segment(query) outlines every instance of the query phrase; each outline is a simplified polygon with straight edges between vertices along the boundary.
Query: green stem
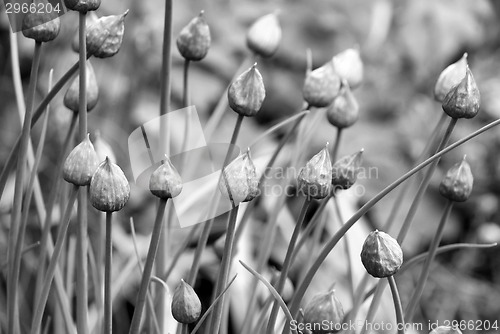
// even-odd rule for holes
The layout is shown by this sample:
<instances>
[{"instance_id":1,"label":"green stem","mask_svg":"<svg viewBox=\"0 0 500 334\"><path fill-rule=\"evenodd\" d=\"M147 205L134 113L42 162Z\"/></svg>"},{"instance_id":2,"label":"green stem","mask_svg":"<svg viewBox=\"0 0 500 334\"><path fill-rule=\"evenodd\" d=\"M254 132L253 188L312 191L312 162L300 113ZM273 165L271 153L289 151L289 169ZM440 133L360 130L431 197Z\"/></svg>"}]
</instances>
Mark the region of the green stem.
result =
<instances>
[{"instance_id":1,"label":"green stem","mask_svg":"<svg viewBox=\"0 0 500 334\"><path fill-rule=\"evenodd\" d=\"M8 315L8 332L13 334L18 327L19 318L17 300L17 288L18 282L14 281L15 275L13 266L15 262L14 255L14 249L15 247L14 240L17 240L19 231L19 221L21 214L24 182L27 160L27 154L30 138L30 128L33 112L33 105L35 94L42 48L42 42L36 42L35 45L32 63L28 93L27 97L26 112L23 124L20 145L20 152L17 163L17 172L15 182L15 186L12 217L8 248L9 266L12 266L9 271L8 292L8 307L7 311Z\"/></svg>"},{"instance_id":2,"label":"green stem","mask_svg":"<svg viewBox=\"0 0 500 334\"><path fill-rule=\"evenodd\" d=\"M415 311L418 304L422 295L425 285L429 275L431 265L435 257L437 250L439 244L443 235L444 227L450 215L454 202L449 199L446 205L441 219L437 230L433 239L426 259L418 280L417 286L414 291L411 297L405 313L407 322L411 322Z\"/></svg>"},{"instance_id":3,"label":"green stem","mask_svg":"<svg viewBox=\"0 0 500 334\"><path fill-rule=\"evenodd\" d=\"M55 247L46 272L43 285L38 302L36 306L33 318L31 330L31 334L38 334L40 330L44 311L50 290L51 284L55 274L59 258L61 254L62 248L70 221L72 211L75 200L78 193L78 187L73 185L69 198L61 223L59 227Z\"/></svg>"},{"instance_id":4,"label":"green stem","mask_svg":"<svg viewBox=\"0 0 500 334\"><path fill-rule=\"evenodd\" d=\"M282 269L280 275L278 283L276 287L276 291L280 294L282 293L288 274L291 265L292 255L298 239L301 230L304 223L307 211L311 202L311 199L306 198L303 203L297 223L294 228L288 247L285 257ZM277 301L275 301L270 315L268 324L267 329L267 334L273 334L277 316L279 309L279 305Z\"/></svg>"},{"instance_id":5,"label":"green stem","mask_svg":"<svg viewBox=\"0 0 500 334\"><path fill-rule=\"evenodd\" d=\"M106 212L106 230L105 253L105 267L104 290L104 334L112 334L112 303L111 294L112 272L112 212Z\"/></svg>"},{"instance_id":6,"label":"green stem","mask_svg":"<svg viewBox=\"0 0 500 334\"><path fill-rule=\"evenodd\" d=\"M405 334L405 326L403 312L402 308L401 301L398 290L395 280L393 276L388 276L387 279L389 283L391 289L396 315L396 323L398 330L397 329L398 334Z\"/></svg>"},{"instance_id":7,"label":"green stem","mask_svg":"<svg viewBox=\"0 0 500 334\"><path fill-rule=\"evenodd\" d=\"M144 309L148 287L152 274L153 266L159 245L161 233L163 225L163 220L165 209L167 202L165 199L160 199L151 239L147 257L143 272L139 291L137 296L134 313L132 319L129 334L139 334L141 320Z\"/></svg>"},{"instance_id":8,"label":"green stem","mask_svg":"<svg viewBox=\"0 0 500 334\"><path fill-rule=\"evenodd\" d=\"M331 157L332 163L335 163L336 161L341 140L341 136L343 132L342 129L343 128L337 128L337 132L336 139L334 145L332 149Z\"/></svg>"},{"instance_id":9,"label":"green stem","mask_svg":"<svg viewBox=\"0 0 500 334\"><path fill-rule=\"evenodd\" d=\"M189 69L190 61L189 59L185 59L183 73L183 107L187 107L190 105L191 101L189 85Z\"/></svg>"}]
</instances>

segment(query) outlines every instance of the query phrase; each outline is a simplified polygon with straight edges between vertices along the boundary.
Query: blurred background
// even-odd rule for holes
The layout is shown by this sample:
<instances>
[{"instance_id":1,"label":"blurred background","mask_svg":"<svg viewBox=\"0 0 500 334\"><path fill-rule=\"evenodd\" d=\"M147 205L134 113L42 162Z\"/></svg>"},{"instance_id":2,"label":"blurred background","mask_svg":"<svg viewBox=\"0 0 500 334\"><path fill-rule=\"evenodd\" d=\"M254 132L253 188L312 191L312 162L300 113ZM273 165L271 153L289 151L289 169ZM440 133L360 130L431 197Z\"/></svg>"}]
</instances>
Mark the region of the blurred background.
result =
<instances>
[{"instance_id":1,"label":"blurred background","mask_svg":"<svg viewBox=\"0 0 500 334\"><path fill-rule=\"evenodd\" d=\"M211 28L212 46L205 60L191 65L192 100L204 125L229 82L248 53L245 43L245 31L259 16L278 10L283 33L282 43L275 57L259 61L258 66L264 78L267 93L263 108L255 118L245 121L239 143L243 146L278 121L299 111L302 103L302 88L306 65L306 49L311 48L314 68L322 65L339 52L352 47L358 47L365 65L365 82L354 93L360 105L360 121L345 132L339 155L349 154L363 147L365 151L365 165L378 167L377 177L360 181L367 191L348 203L356 208L409 168L419 155L442 112L441 106L433 98L434 84L440 72L467 52L470 67L481 92L481 111L475 119L458 121L452 142L500 116L500 2L492 0L398 0L292 0L286 1L214 0L175 0L174 6L173 38L202 9ZM100 100L89 116L89 128L93 136L97 130L110 145L129 179L133 180L127 148L127 138L134 129L158 115L163 19L163 2L158 0L137 1L103 0L98 16L116 14L131 9L126 19L124 41L121 51L111 59L92 59L100 90ZM475 178L473 194L467 202L455 206L442 243L473 242L500 242L500 215L497 209L500 198L500 129L495 128L443 157L404 246L405 259L428 249L445 203L436 189L447 170L466 153ZM438 256L425 290L416 320L425 323L438 320L497 320L500 313L500 249L454 251ZM5 160L20 129L12 83L8 23L5 13L0 13L0 165ZM77 17L74 12L63 15L61 35L44 49L37 100L47 89L48 69L53 68L57 79L79 58L70 47L76 31ZM114 246L125 257L133 253L129 238L128 216L133 216L144 249L153 219L153 203L144 190L133 188L132 199L121 217L124 244ZM41 167L42 190L50 187L50 176L72 113L63 106L61 93L51 106L47 147ZM394 192L368 213L364 230L352 236L361 244L367 231L383 226L398 192ZM172 109L181 108L183 60L173 43ZM310 157L328 141L334 141L336 130L326 122L321 122L305 156ZM25 88L28 83L33 43L17 33L20 50L21 72ZM237 114L227 110L214 137L213 142L228 141ZM398 278L404 305L415 284L421 266L416 267ZM0 222L3 230L7 225L13 187L10 183L0 204ZM399 213L393 233L402 221L412 198L408 196ZM124 312L129 314L133 293L124 289ZM36 125L33 136L35 147L40 128ZM36 227L33 222L31 241L37 240ZM3 254L6 235L1 234L0 243ZM353 261L359 262L359 250L355 250ZM131 280L129 290L138 282ZM273 146L276 138L268 141ZM328 285L336 280L330 277ZM292 204L290 211L296 214Z\"/></svg>"}]
</instances>

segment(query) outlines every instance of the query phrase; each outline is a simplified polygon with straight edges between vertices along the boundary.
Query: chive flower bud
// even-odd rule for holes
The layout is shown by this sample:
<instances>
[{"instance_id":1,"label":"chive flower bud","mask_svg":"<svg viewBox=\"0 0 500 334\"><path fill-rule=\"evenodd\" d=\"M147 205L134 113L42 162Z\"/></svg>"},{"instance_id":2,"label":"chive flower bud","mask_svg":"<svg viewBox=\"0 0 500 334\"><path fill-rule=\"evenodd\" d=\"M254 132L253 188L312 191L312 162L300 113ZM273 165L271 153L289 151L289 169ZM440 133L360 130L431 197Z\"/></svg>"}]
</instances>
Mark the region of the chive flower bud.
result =
<instances>
[{"instance_id":1,"label":"chive flower bud","mask_svg":"<svg viewBox=\"0 0 500 334\"><path fill-rule=\"evenodd\" d=\"M171 308L174 319L183 324L189 324L197 321L200 316L201 312L201 302L193 288L187 283L181 279L180 283L176 288L173 295L172 300Z\"/></svg>"},{"instance_id":2,"label":"chive flower bud","mask_svg":"<svg viewBox=\"0 0 500 334\"><path fill-rule=\"evenodd\" d=\"M361 85L363 78L364 69L363 63L361 59L359 50L356 48L350 48L334 56L332 60L333 62L333 66L335 71L340 77L348 82L350 88L354 89Z\"/></svg>"},{"instance_id":3,"label":"chive flower bud","mask_svg":"<svg viewBox=\"0 0 500 334\"><path fill-rule=\"evenodd\" d=\"M339 95L335 99L332 104L328 107L326 112L328 121L334 126L340 129L346 128L351 126L358 120L359 116L359 105L351 91L348 82L344 80Z\"/></svg>"},{"instance_id":4,"label":"chive flower bud","mask_svg":"<svg viewBox=\"0 0 500 334\"><path fill-rule=\"evenodd\" d=\"M322 66L306 74L303 90L303 95L304 99L310 106L319 108L328 106L332 103L339 93L341 83L340 78L334 69L332 61L330 61Z\"/></svg>"},{"instance_id":5,"label":"chive flower bud","mask_svg":"<svg viewBox=\"0 0 500 334\"><path fill-rule=\"evenodd\" d=\"M220 192L226 197L233 201L235 205L237 205L242 202L248 202L255 198L259 193L259 177L258 179L255 166L250 156L250 150L248 149L247 151L239 156L224 168L223 174L218 185Z\"/></svg>"},{"instance_id":6,"label":"chive flower bud","mask_svg":"<svg viewBox=\"0 0 500 334\"><path fill-rule=\"evenodd\" d=\"M100 18L93 24L88 27L86 35L86 45L88 54L92 55L99 58L105 58L113 56L118 52L122 44L124 29L124 20L129 10L120 15L105 16Z\"/></svg>"},{"instance_id":7,"label":"chive flower bud","mask_svg":"<svg viewBox=\"0 0 500 334\"><path fill-rule=\"evenodd\" d=\"M50 42L58 36L60 29L60 20L55 11L48 12L41 12L37 11L33 12L29 12L23 17L22 28L22 32L25 37L33 39L37 42ZM37 8L39 4L43 4L45 9L48 4L47 0L38 0L32 2Z\"/></svg>"},{"instance_id":8,"label":"chive flower bud","mask_svg":"<svg viewBox=\"0 0 500 334\"><path fill-rule=\"evenodd\" d=\"M473 177L470 166L466 160L465 155L461 162L457 163L450 168L441 182L439 187L439 191L442 196L452 201L458 202L462 202L467 200L472 192L473 182Z\"/></svg>"},{"instance_id":9,"label":"chive flower bud","mask_svg":"<svg viewBox=\"0 0 500 334\"><path fill-rule=\"evenodd\" d=\"M261 17L255 21L249 29L246 36L246 41L248 48L257 54L265 58L272 57L277 50L281 41L282 33L278 18L277 13L272 13Z\"/></svg>"},{"instance_id":10,"label":"chive flower bud","mask_svg":"<svg viewBox=\"0 0 500 334\"><path fill-rule=\"evenodd\" d=\"M362 161L362 155L365 149L361 149L361 150L353 154L344 157L337 161L332 167L332 182L334 189L349 189L357 180L361 165Z\"/></svg>"},{"instance_id":11,"label":"chive flower bud","mask_svg":"<svg viewBox=\"0 0 500 334\"><path fill-rule=\"evenodd\" d=\"M236 112L241 115L249 117L254 116L260 110L265 97L265 89L262 76L256 67L256 62L252 67L237 77L235 81L230 86L228 90L228 96L229 106Z\"/></svg>"},{"instance_id":12,"label":"chive flower bud","mask_svg":"<svg viewBox=\"0 0 500 334\"><path fill-rule=\"evenodd\" d=\"M64 0L65 6L70 10L78 11L82 13L85 13L89 11L93 11L97 10L100 6L101 2L101 0Z\"/></svg>"},{"instance_id":13,"label":"chive flower bud","mask_svg":"<svg viewBox=\"0 0 500 334\"><path fill-rule=\"evenodd\" d=\"M458 119L459 118L465 118L469 119L476 116L480 107L480 93L472 74L467 65L465 76L459 84L454 87L448 92L443 101L442 108L450 117Z\"/></svg>"},{"instance_id":14,"label":"chive flower bud","mask_svg":"<svg viewBox=\"0 0 500 334\"><path fill-rule=\"evenodd\" d=\"M91 142L89 134L87 134L87 137L70 152L63 165L63 178L68 182L78 186L86 186L91 183L91 179L98 166L99 163L97 155Z\"/></svg>"},{"instance_id":15,"label":"chive flower bud","mask_svg":"<svg viewBox=\"0 0 500 334\"><path fill-rule=\"evenodd\" d=\"M299 187L300 191L308 197L319 199L326 197L330 193L332 178L332 166L329 152L328 151L328 142L321 151L312 157L300 171L298 177Z\"/></svg>"},{"instance_id":16,"label":"chive flower bud","mask_svg":"<svg viewBox=\"0 0 500 334\"><path fill-rule=\"evenodd\" d=\"M152 174L150 178L149 184L149 188L152 194L162 199L166 200L170 198L174 198L180 194L182 190L182 181L180 176L176 169L167 156L166 155L163 164L158 167Z\"/></svg>"},{"instance_id":17,"label":"chive flower bud","mask_svg":"<svg viewBox=\"0 0 500 334\"><path fill-rule=\"evenodd\" d=\"M210 47L211 41L210 29L204 17L204 11L201 11L199 15L190 21L181 31L176 41L177 46L180 53L186 60L195 61L202 60L207 54Z\"/></svg>"},{"instance_id":18,"label":"chive flower bud","mask_svg":"<svg viewBox=\"0 0 500 334\"><path fill-rule=\"evenodd\" d=\"M435 85L434 92L434 96L435 100L439 102L443 102L444 98L452 88L460 83L466 74L467 62L467 53L464 53L462 57L456 62L448 66L441 72Z\"/></svg>"},{"instance_id":19,"label":"chive flower bud","mask_svg":"<svg viewBox=\"0 0 500 334\"><path fill-rule=\"evenodd\" d=\"M462 333L458 327L444 326L438 326L438 327L432 330L429 334L462 334Z\"/></svg>"},{"instance_id":20,"label":"chive flower bud","mask_svg":"<svg viewBox=\"0 0 500 334\"><path fill-rule=\"evenodd\" d=\"M394 275L400 268L403 262L403 253L401 248L397 241L389 235L381 231L375 230L369 234L364 243L362 248L361 257L362 262L367 272L371 275L377 278L382 278Z\"/></svg>"},{"instance_id":21,"label":"chive flower bud","mask_svg":"<svg viewBox=\"0 0 500 334\"><path fill-rule=\"evenodd\" d=\"M316 296L305 306L303 320L307 327L312 329L312 334L317 334L338 333L342 328L344 313L343 308L341 303L335 294L335 290L330 291ZM324 325L326 322L328 325L326 329Z\"/></svg>"},{"instance_id":22,"label":"chive flower bud","mask_svg":"<svg viewBox=\"0 0 500 334\"><path fill-rule=\"evenodd\" d=\"M98 210L106 212L112 212L121 210L129 200L130 194L130 186L128 181L120 167L110 161L107 156L106 159L99 165L92 178L89 190L91 204Z\"/></svg>"},{"instance_id":23,"label":"chive flower bud","mask_svg":"<svg viewBox=\"0 0 500 334\"><path fill-rule=\"evenodd\" d=\"M93 67L88 59L86 62L87 73L86 76L86 92L87 98L86 100L87 104L86 108L89 113L96 105L98 100L99 94L99 90L98 85ZM65 94L63 102L66 107L74 112L79 113L79 75L74 78Z\"/></svg>"}]
</instances>

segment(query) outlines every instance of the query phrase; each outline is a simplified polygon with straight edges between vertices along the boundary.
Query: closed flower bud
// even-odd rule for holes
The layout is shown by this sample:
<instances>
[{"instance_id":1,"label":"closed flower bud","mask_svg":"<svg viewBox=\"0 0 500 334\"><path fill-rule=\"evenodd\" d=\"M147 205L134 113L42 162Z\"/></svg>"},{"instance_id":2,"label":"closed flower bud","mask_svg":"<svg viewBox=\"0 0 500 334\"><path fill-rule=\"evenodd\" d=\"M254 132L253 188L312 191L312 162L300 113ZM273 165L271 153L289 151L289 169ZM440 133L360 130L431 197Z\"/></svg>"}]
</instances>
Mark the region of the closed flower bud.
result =
<instances>
[{"instance_id":1,"label":"closed flower bud","mask_svg":"<svg viewBox=\"0 0 500 334\"><path fill-rule=\"evenodd\" d=\"M261 107L265 97L265 89L262 76L256 67L255 63L252 67L240 75L230 86L228 90L228 97L229 105L234 111L243 116L251 117L257 114Z\"/></svg>"},{"instance_id":2,"label":"closed flower bud","mask_svg":"<svg viewBox=\"0 0 500 334\"><path fill-rule=\"evenodd\" d=\"M456 119L461 118L465 118L469 119L476 116L480 107L480 93L472 74L467 65L465 76L460 83L450 90L445 97L442 106L443 110L451 117Z\"/></svg>"},{"instance_id":3,"label":"closed flower bud","mask_svg":"<svg viewBox=\"0 0 500 334\"><path fill-rule=\"evenodd\" d=\"M306 77L303 89L303 95L304 99L310 106L319 108L328 106L332 103L339 93L341 83L340 78L334 69L331 60L329 62L318 68L308 73Z\"/></svg>"},{"instance_id":4,"label":"closed flower bud","mask_svg":"<svg viewBox=\"0 0 500 334\"><path fill-rule=\"evenodd\" d=\"M369 234L364 243L362 248L361 257L362 262L367 272L371 275L377 278L382 278L394 275L400 268L403 262L403 253L400 246L396 240L386 233L375 230Z\"/></svg>"},{"instance_id":5,"label":"closed flower bud","mask_svg":"<svg viewBox=\"0 0 500 334\"><path fill-rule=\"evenodd\" d=\"M224 168L224 171L218 186L221 193L226 197L233 201L235 205L236 205L242 202L248 202L255 198L259 193L259 179L257 175L255 166L250 156L250 150L248 149L247 151L239 156Z\"/></svg>"},{"instance_id":6,"label":"closed flower bud","mask_svg":"<svg viewBox=\"0 0 500 334\"><path fill-rule=\"evenodd\" d=\"M445 326L439 326L431 331L429 334L462 334L462 332L457 327Z\"/></svg>"},{"instance_id":7,"label":"closed flower bud","mask_svg":"<svg viewBox=\"0 0 500 334\"><path fill-rule=\"evenodd\" d=\"M92 25L98 21L98 17L96 13L92 11L86 14L86 29L87 29ZM79 52L79 29L77 28L74 34L71 46L74 52Z\"/></svg>"},{"instance_id":8,"label":"closed flower bud","mask_svg":"<svg viewBox=\"0 0 500 334\"><path fill-rule=\"evenodd\" d=\"M86 107L88 113L96 106L98 100L99 94L99 90L98 85L93 67L88 59L86 62L87 73L86 71L86 82L87 105ZM77 113L79 112L79 84L80 86L79 75L74 78L65 94L63 102L66 107L71 110Z\"/></svg>"},{"instance_id":9,"label":"closed flower bud","mask_svg":"<svg viewBox=\"0 0 500 334\"><path fill-rule=\"evenodd\" d=\"M129 183L123 172L119 166L113 163L107 158L98 167L91 180L89 191L91 204L98 210L106 212L112 212L121 210L129 200L130 194L130 188Z\"/></svg>"},{"instance_id":10,"label":"closed flower bud","mask_svg":"<svg viewBox=\"0 0 500 334\"><path fill-rule=\"evenodd\" d=\"M312 334L320 334L335 333L339 332L342 328L344 313L342 305L336 296L334 290L329 291L329 292L315 296L305 307L304 312L303 320L305 324L308 324L306 328L312 328ZM324 326L324 324L328 324L328 326Z\"/></svg>"},{"instance_id":11,"label":"closed flower bud","mask_svg":"<svg viewBox=\"0 0 500 334\"><path fill-rule=\"evenodd\" d=\"M255 53L263 57L270 57L274 55L278 48L281 40L282 33L276 12L264 16L255 21L249 29L246 36L247 46Z\"/></svg>"},{"instance_id":12,"label":"closed flower bud","mask_svg":"<svg viewBox=\"0 0 500 334\"><path fill-rule=\"evenodd\" d=\"M201 302L193 288L183 280L181 278L181 282L176 288L174 294L172 298L172 303L171 308L174 319L183 324L189 324L197 321L200 316L201 312Z\"/></svg>"},{"instance_id":13,"label":"closed flower bud","mask_svg":"<svg viewBox=\"0 0 500 334\"><path fill-rule=\"evenodd\" d=\"M469 197L472 191L473 183L473 176L469 165L466 160L466 157L464 156L463 160L450 168L441 182L439 187L439 191L442 196L452 201L461 202L466 201Z\"/></svg>"},{"instance_id":14,"label":"closed flower bud","mask_svg":"<svg viewBox=\"0 0 500 334\"><path fill-rule=\"evenodd\" d=\"M86 186L91 183L91 179L99 164L98 158L88 134L85 140L84 140L71 151L65 161L63 167L63 178L68 182L78 186Z\"/></svg>"},{"instance_id":15,"label":"closed flower bud","mask_svg":"<svg viewBox=\"0 0 500 334\"><path fill-rule=\"evenodd\" d=\"M318 153L312 157L300 171L298 177L299 187L300 191L308 197L319 199L326 197L330 193L332 177L332 166L328 149L328 142L327 145Z\"/></svg>"},{"instance_id":16,"label":"closed flower bud","mask_svg":"<svg viewBox=\"0 0 500 334\"><path fill-rule=\"evenodd\" d=\"M116 163L116 158L112 148L108 143L104 140L99 132L95 132L94 148L97 154L99 161L103 161L107 158L112 162Z\"/></svg>"},{"instance_id":17,"label":"closed flower bud","mask_svg":"<svg viewBox=\"0 0 500 334\"><path fill-rule=\"evenodd\" d=\"M363 79L363 63L360 56L359 50L355 48L350 48L334 56L332 60L335 72L343 79L347 81L351 89L355 89L357 87L362 83Z\"/></svg>"},{"instance_id":18,"label":"closed flower bud","mask_svg":"<svg viewBox=\"0 0 500 334\"><path fill-rule=\"evenodd\" d=\"M211 42L210 30L208 25L205 20L202 10L201 13L195 18L190 21L181 31L176 41L179 52L186 60L194 61L198 61L202 59L207 55Z\"/></svg>"},{"instance_id":19,"label":"closed flower bud","mask_svg":"<svg viewBox=\"0 0 500 334\"><path fill-rule=\"evenodd\" d=\"M25 37L33 39L37 42L50 42L58 36L60 29L60 20L55 11L48 12L40 12L36 11L34 12L28 12L24 17L22 24L22 32ZM47 0L39 0L31 2L38 8L41 3L45 9L48 4Z\"/></svg>"},{"instance_id":20,"label":"closed flower bud","mask_svg":"<svg viewBox=\"0 0 500 334\"><path fill-rule=\"evenodd\" d=\"M365 149L361 149L361 150L351 155L346 156L342 158L335 163L332 168L332 182L334 189L349 189L357 180L357 179L362 161L362 155Z\"/></svg>"},{"instance_id":21,"label":"closed flower bud","mask_svg":"<svg viewBox=\"0 0 500 334\"><path fill-rule=\"evenodd\" d=\"M445 68L439 76L434 89L434 96L435 100L439 102L443 102L444 98L452 88L460 83L465 76L466 72L467 64L467 53L464 53L461 59Z\"/></svg>"},{"instance_id":22,"label":"closed flower bud","mask_svg":"<svg viewBox=\"0 0 500 334\"><path fill-rule=\"evenodd\" d=\"M328 108L327 111L327 118L330 123L334 126L340 129L346 128L351 126L358 120L359 116L359 106L351 90L347 81L343 81L342 87L339 94Z\"/></svg>"},{"instance_id":23,"label":"closed flower bud","mask_svg":"<svg viewBox=\"0 0 500 334\"><path fill-rule=\"evenodd\" d=\"M128 13L128 9L126 12L120 15L116 15L101 17L93 24L88 27L86 35L86 41L87 53L99 58L105 58L113 56L119 51L122 43L124 31L124 19Z\"/></svg>"},{"instance_id":24,"label":"closed flower bud","mask_svg":"<svg viewBox=\"0 0 500 334\"><path fill-rule=\"evenodd\" d=\"M149 185L150 190L152 194L162 199L166 200L178 196L181 192L183 187L181 178L175 167L174 167L169 158L165 155L164 163L157 168L152 174L150 178Z\"/></svg>"},{"instance_id":25,"label":"closed flower bud","mask_svg":"<svg viewBox=\"0 0 500 334\"><path fill-rule=\"evenodd\" d=\"M101 3L101 0L64 0L65 5L68 9L81 12L81 13L85 13L89 11L94 11L98 9Z\"/></svg>"}]
</instances>

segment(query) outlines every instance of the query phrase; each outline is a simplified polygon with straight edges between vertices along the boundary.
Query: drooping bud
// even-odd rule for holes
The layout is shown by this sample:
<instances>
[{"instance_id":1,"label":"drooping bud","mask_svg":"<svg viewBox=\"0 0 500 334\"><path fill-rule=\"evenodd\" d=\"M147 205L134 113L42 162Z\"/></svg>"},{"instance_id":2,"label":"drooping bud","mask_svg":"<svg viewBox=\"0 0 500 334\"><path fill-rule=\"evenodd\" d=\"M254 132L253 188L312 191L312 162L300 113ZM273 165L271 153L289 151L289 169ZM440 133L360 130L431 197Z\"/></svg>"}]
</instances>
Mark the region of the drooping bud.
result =
<instances>
[{"instance_id":1,"label":"drooping bud","mask_svg":"<svg viewBox=\"0 0 500 334\"><path fill-rule=\"evenodd\" d=\"M198 61L204 58L207 54L210 47L211 41L210 29L204 18L204 11L201 11L199 15L188 23L181 31L176 41L179 52L186 60L194 61Z\"/></svg>"},{"instance_id":2,"label":"drooping bud","mask_svg":"<svg viewBox=\"0 0 500 334\"><path fill-rule=\"evenodd\" d=\"M335 289L328 292L316 296L305 306L303 320L307 327L305 328L311 328L313 334L317 334L338 333L342 328L344 313L343 308L341 303L335 294Z\"/></svg>"},{"instance_id":3,"label":"drooping bud","mask_svg":"<svg viewBox=\"0 0 500 334\"><path fill-rule=\"evenodd\" d=\"M277 50L281 41L282 33L278 18L277 13L272 13L261 17L252 24L247 33L246 38L247 46L255 53L265 58L273 56Z\"/></svg>"},{"instance_id":4,"label":"drooping bud","mask_svg":"<svg viewBox=\"0 0 500 334\"><path fill-rule=\"evenodd\" d=\"M98 17L96 13L93 11L87 13L86 18L86 29L87 29L91 26L98 21ZM71 46L74 52L78 53L79 51L79 29L77 28L74 34Z\"/></svg>"},{"instance_id":5,"label":"drooping bud","mask_svg":"<svg viewBox=\"0 0 500 334\"><path fill-rule=\"evenodd\" d=\"M258 179L255 166L250 156L250 152L249 148L246 152L238 156L238 157L225 167L218 186L221 193L226 197L233 201L235 205L237 205L242 202L248 202L255 198L259 193L259 177Z\"/></svg>"},{"instance_id":6,"label":"drooping bud","mask_svg":"<svg viewBox=\"0 0 500 334\"><path fill-rule=\"evenodd\" d=\"M355 89L362 83L363 79L363 63L360 56L359 50L355 48L350 48L334 56L332 60L335 72L343 79L347 81L351 89Z\"/></svg>"},{"instance_id":7,"label":"drooping bud","mask_svg":"<svg viewBox=\"0 0 500 334\"><path fill-rule=\"evenodd\" d=\"M458 327L444 326L438 326L438 327L432 330L429 334L462 334L462 333Z\"/></svg>"},{"instance_id":8,"label":"drooping bud","mask_svg":"<svg viewBox=\"0 0 500 334\"><path fill-rule=\"evenodd\" d=\"M236 112L241 115L249 117L256 115L261 107L265 97L265 89L262 76L256 67L256 62L252 67L240 75L230 86L228 90L228 96L229 106Z\"/></svg>"},{"instance_id":9,"label":"drooping bud","mask_svg":"<svg viewBox=\"0 0 500 334\"><path fill-rule=\"evenodd\" d=\"M434 89L434 96L435 100L439 102L443 102L444 98L453 87L459 84L466 75L467 61L467 53L463 53L465 54L456 62L450 65L443 70L439 76Z\"/></svg>"},{"instance_id":10,"label":"drooping bud","mask_svg":"<svg viewBox=\"0 0 500 334\"><path fill-rule=\"evenodd\" d=\"M101 0L64 0L65 6L70 10L78 11L82 13L85 13L89 11L93 11L97 10L100 6L101 2Z\"/></svg>"},{"instance_id":11,"label":"drooping bud","mask_svg":"<svg viewBox=\"0 0 500 334\"><path fill-rule=\"evenodd\" d=\"M364 243L362 248L361 257L362 263L369 274L377 278L382 278L394 275L400 268L403 262L403 253L401 248L397 241L389 235L381 231L375 230L369 234Z\"/></svg>"},{"instance_id":12,"label":"drooping bud","mask_svg":"<svg viewBox=\"0 0 500 334\"><path fill-rule=\"evenodd\" d=\"M450 117L458 119L459 118L465 118L469 119L476 116L480 107L480 93L472 74L467 65L465 76L460 83L451 89L444 98L442 108Z\"/></svg>"},{"instance_id":13,"label":"drooping bud","mask_svg":"<svg viewBox=\"0 0 500 334\"><path fill-rule=\"evenodd\" d=\"M166 200L170 198L173 198L179 195L183 187L181 178L175 167L174 167L169 158L165 155L164 163L157 168L152 174L150 178L149 184L149 188L152 194L162 199Z\"/></svg>"},{"instance_id":14,"label":"drooping bud","mask_svg":"<svg viewBox=\"0 0 500 334\"><path fill-rule=\"evenodd\" d=\"M106 158L98 167L91 180L89 191L91 204L98 210L106 212L112 212L121 210L129 200L130 194L130 186L128 181L120 167L112 162L106 157Z\"/></svg>"},{"instance_id":15,"label":"drooping bud","mask_svg":"<svg viewBox=\"0 0 500 334\"><path fill-rule=\"evenodd\" d=\"M442 196L452 201L458 202L462 202L467 200L472 192L473 182L473 176L469 165L465 156L461 162L457 163L450 168L441 182L439 187L439 191Z\"/></svg>"},{"instance_id":16,"label":"drooping bud","mask_svg":"<svg viewBox=\"0 0 500 334\"><path fill-rule=\"evenodd\" d=\"M308 197L319 199L326 197L330 193L332 178L332 166L329 152L328 151L328 142L325 147L318 153L312 157L300 171L298 177L299 187L300 191Z\"/></svg>"},{"instance_id":17,"label":"drooping bud","mask_svg":"<svg viewBox=\"0 0 500 334\"><path fill-rule=\"evenodd\" d=\"M63 167L63 178L68 182L78 186L86 186L91 183L91 179L98 166L99 162L97 155L91 142L89 133L85 139L71 151L65 161Z\"/></svg>"},{"instance_id":18,"label":"drooping bud","mask_svg":"<svg viewBox=\"0 0 500 334\"><path fill-rule=\"evenodd\" d=\"M105 58L113 56L119 51L122 43L124 31L124 19L128 13L128 9L126 12L120 15L105 16L100 18L93 24L88 27L86 35L86 41L87 53L99 58Z\"/></svg>"},{"instance_id":19,"label":"drooping bud","mask_svg":"<svg viewBox=\"0 0 500 334\"><path fill-rule=\"evenodd\" d=\"M333 165L332 170L332 183L334 189L349 189L357 180L361 165L362 161L362 155L365 149L361 149L361 150L353 154L344 157L339 160Z\"/></svg>"},{"instance_id":20,"label":"drooping bud","mask_svg":"<svg viewBox=\"0 0 500 334\"><path fill-rule=\"evenodd\" d=\"M60 20L56 11L40 11L36 10L33 12L29 11L24 17L22 24L22 32L25 37L33 39L37 42L50 42L58 36L60 29ZM35 5L35 9L41 4L46 9L48 4L47 0L36 0L31 3L31 6Z\"/></svg>"},{"instance_id":21,"label":"drooping bud","mask_svg":"<svg viewBox=\"0 0 500 334\"><path fill-rule=\"evenodd\" d=\"M94 148L100 161L102 161L106 159L107 158L112 162L116 163L116 158L112 148L111 145L104 140L101 135L98 131L96 131L95 136L94 144Z\"/></svg>"},{"instance_id":22,"label":"drooping bud","mask_svg":"<svg viewBox=\"0 0 500 334\"><path fill-rule=\"evenodd\" d=\"M201 302L193 288L187 283L181 279L181 283L176 287L172 300L171 308L174 319L183 324L189 324L197 321L200 316L201 312Z\"/></svg>"},{"instance_id":23,"label":"drooping bud","mask_svg":"<svg viewBox=\"0 0 500 334\"><path fill-rule=\"evenodd\" d=\"M351 91L348 82L344 80L339 95L335 99L331 105L327 109L327 118L330 123L334 126L340 129L346 128L351 126L358 120L359 116L359 105Z\"/></svg>"},{"instance_id":24,"label":"drooping bud","mask_svg":"<svg viewBox=\"0 0 500 334\"><path fill-rule=\"evenodd\" d=\"M303 95L304 99L310 106L319 108L328 106L332 103L339 92L341 83L340 78L333 68L333 63L330 61L322 66L308 73L306 77L303 89Z\"/></svg>"},{"instance_id":25,"label":"drooping bud","mask_svg":"<svg viewBox=\"0 0 500 334\"><path fill-rule=\"evenodd\" d=\"M86 76L87 112L90 112L96 105L98 100L99 94L99 90L98 85L93 67L87 59L86 64L87 71ZM74 78L65 94L63 102L66 107L71 110L77 113L79 112L79 75Z\"/></svg>"}]
</instances>

